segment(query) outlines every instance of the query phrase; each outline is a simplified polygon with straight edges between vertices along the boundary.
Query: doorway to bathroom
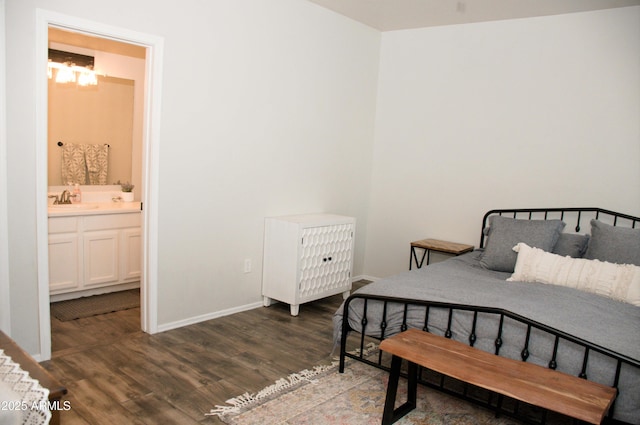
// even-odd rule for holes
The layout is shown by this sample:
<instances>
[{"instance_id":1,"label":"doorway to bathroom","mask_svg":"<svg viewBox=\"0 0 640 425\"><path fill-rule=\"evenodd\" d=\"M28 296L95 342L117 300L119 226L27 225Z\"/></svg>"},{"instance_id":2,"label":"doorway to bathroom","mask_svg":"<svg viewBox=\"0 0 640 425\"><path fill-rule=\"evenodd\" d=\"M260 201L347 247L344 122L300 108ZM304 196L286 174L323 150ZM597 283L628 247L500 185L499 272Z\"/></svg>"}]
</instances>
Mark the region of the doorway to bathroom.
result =
<instances>
[{"instance_id":1,"label":"doorway to bathroom","mask_svg":"<svg viewBox=\"0 0 640 425\"><path fill-rule=\"evenodd\" d=\"M136 188L136 202L141 206L139 233L128 238L131 242L137 237L137 244L130 244L134 252L129 258L138 257L140 306L138 328L149 333L157 332L157 297L156 293L157 247L156 239L157 231L157 163L161 61L162 53L162 38L42 10L37 10L38 27L37 53L42 62L42 72L38 72L37 101L38 185L38 281L39 296L41 361L51 358L51 336L52 328L49 303L52 299L50 288L50 272L56 272L51 266L49 244L49 224L47 196L51 187L56 188L56 184L51 185L50 167L60 167L60 149L66 140L52 140L48 119L50 103L49 92L51 74L47 63L51 49L87 56L90 52L95 58L94 70L104 82L109 77L118 88L132 84L133 91L133 117L131 121L131 142L118 149L117 180L132 182ZM103 187L87 186L83 198L99 194ZM125 285L136 286L132 274L127 277L125 269L124 275ZM92 87L83 87L85 96ZM96 246L100 249L107 246L98 242ZM78 142L67 135L69 143ZM79 235L77 240L91 242ZM107 192L117 187L107 185ZM125 240L122 236L118 236L120 243ZM122 152L130 152L128 159ZM136 67L140 71L134 76ZM106 292L97 288L95 292Z\"/></svg>"},{"instance_id":2,"label":"doorway to bathroom","mask_svg":"<svg viewBox=\"0 0 640 425\"><path fill-rule=\"evenodd\" d=\"M139 293L141 273L141 213L140 209L142 150L143 143L142 130L146 59L146 51L144 47L49 26L48 32L48 146L49 282L51 309L52 333L60 328L61 322L139 307ZM131 200L124 201L125 192L120 191L126 186ZM52 350L56 351L57 338L52 338ZM73 216L68 210L73 207Z\"/></svg>"}]
</instances>

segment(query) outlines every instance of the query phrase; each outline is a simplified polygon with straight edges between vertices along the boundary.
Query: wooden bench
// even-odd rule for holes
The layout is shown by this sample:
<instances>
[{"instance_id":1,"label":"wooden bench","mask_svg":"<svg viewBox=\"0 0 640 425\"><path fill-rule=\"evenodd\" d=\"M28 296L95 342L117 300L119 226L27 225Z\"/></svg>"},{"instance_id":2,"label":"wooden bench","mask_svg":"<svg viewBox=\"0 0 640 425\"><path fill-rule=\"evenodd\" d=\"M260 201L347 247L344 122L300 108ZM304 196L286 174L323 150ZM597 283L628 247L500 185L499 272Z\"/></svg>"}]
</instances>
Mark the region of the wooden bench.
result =
<instances>
[{"instance_id":1,"label":"wooden bench","mask_svg":"<svg viewBox=\"0 0 640 425\"><path fill-rule=\"evenodd\" d=\"M418 365L470 384L489 390L502 396L507 396L552 411L593 424L600 424L616 396L616 388L610 387L533 364L501 357L469 346L460 342L415 329L410 329L380 342L380 349L393 355L382 423L391 425L416 407ZM407 402L394 410L402 359L408 360L408 389ZM498 405L496 415L500 414L500 405Z\"/></svg>"},{"instance_id":2,"label":"wooden bench","mask_svg":"<svg viewBox=\"0 0 640 425\"><path fill-rule=\"evenodd\" d=\"M62 397L67 393L67 389L45 369L11 339L4 332L0 331L0 348L16 363L20 365L21 369L29 373L30 377L39 381L40 385L45 388L49 389L49 402L56 402L60 403ZM60 410L56 409L51 411L52 416L49 424L56 425L60 424Z\"/></svg>"}]
</instances>

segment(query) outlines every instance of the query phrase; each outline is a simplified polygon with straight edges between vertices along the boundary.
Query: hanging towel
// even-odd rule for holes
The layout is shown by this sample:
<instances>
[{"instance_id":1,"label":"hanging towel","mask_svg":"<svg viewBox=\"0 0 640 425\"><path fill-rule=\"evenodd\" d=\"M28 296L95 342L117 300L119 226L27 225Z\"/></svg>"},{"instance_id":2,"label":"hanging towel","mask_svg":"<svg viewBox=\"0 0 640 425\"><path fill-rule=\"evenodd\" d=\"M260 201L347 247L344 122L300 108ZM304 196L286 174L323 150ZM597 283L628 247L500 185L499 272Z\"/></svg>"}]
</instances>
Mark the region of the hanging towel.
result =
<instances>
[{"instance_id":1,"label":"hanging towel","mask_svg":"<svg viewBox=\"0 0 640 425\"><path fill-rule=\"evenodd\" d=\"M105 144L91 144L89 145L85 145L85 158L89 180L89 184L94 185L107 185L108 155L109 146Z\"/></svg>"},{"instance_id":2,"label":"hanging towel","mask_svg":"<svg viewBox=\"0 0 640 425\"><path fill-rule=\"evenodd\" d=\"M62 147L62 184L86 184L86 167L84 149L85 146L71 143L65 143Z\"/></svg>"}]
</instances>

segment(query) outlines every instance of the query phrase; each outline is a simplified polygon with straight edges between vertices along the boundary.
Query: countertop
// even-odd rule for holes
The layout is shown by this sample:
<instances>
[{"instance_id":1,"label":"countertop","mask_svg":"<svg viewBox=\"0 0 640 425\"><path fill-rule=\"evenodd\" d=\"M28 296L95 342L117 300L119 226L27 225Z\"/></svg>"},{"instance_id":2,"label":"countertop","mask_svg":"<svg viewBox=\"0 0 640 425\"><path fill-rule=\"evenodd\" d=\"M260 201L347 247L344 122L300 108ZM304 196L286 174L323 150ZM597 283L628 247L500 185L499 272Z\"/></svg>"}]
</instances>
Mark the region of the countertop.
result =
<instances>
[{"instance_id":1,"label":"countertop","mask_svg":"<svg viewBox=\"0 0 640 425\"><path fill-rule=\"evenodd\" d=\"M51 218L56 217L79 216L95 215L114 214L133 213L141 211L141 202L105 202L101 203L98 202L94 203L87 203L55 206L51 205L48 206L48 217Z\"/></svg>"}]
</instances>

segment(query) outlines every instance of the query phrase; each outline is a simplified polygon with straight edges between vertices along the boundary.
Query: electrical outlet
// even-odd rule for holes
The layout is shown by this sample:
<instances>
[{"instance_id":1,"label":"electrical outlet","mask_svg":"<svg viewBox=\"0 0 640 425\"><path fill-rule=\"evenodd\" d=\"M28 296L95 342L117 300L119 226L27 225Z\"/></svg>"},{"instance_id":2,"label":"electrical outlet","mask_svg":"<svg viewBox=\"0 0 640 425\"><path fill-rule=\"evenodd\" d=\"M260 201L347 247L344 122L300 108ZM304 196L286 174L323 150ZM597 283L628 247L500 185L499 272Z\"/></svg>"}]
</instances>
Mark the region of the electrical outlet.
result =
<instances>
[{"instance_id":1,"label":"electrical outlet","mask_svg":"<svg viewBox=\"0 0 640 425\"><path fill-rule=\"evenodd\" d=\"M245 259L244 262L244 273L250 273L251 271L252 266L251 261L250 259Z\"/></svg>"}]
</instances>

